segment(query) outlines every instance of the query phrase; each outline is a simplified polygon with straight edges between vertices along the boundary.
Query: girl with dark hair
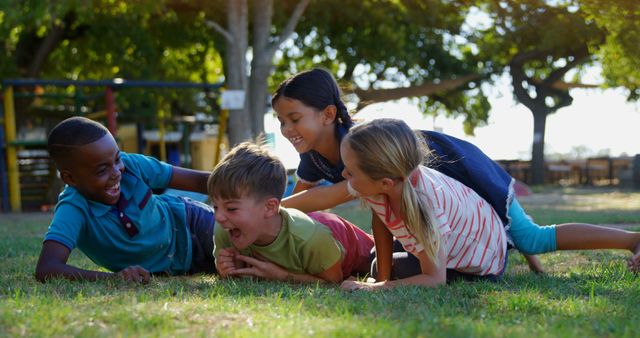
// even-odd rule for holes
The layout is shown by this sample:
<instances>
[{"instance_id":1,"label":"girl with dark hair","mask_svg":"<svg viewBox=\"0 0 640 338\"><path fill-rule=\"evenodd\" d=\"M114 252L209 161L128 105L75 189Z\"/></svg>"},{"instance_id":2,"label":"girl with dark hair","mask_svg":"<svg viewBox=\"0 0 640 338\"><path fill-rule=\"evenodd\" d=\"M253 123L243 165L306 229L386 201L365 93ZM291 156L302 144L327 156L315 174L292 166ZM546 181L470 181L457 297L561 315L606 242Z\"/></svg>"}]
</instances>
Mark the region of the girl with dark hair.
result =
<instances>
[{"instance_id":1,"label":"girl with dark hair","mask_svg":"<svg viewBox=\"0 0 640 338\"><path fill-rule=\"evenodd\" d=\"M342 99L338 84L330 73L322 69L314 69L299 73L282 82L272 96L272 105L281 124L281 132L292 144L300 155L300 162L296 174L298 179L291 196L283 200L284 206L308 212L330 208L353 199L341 174L344 167L340 157L340 142L354 124ZM515 198L513 187L514 179L496 163L471 143L435 131L422 131L423 136L433 154L430 158L429 166L465 184L490 203L508 229L516 248L524 253L531 269L537 272L543 272L540 262L532 255L555 250L555 226L541 227L532 222ZM335 184L325 185L320 184L323 180Z\"/></svg>"}]
</instances>

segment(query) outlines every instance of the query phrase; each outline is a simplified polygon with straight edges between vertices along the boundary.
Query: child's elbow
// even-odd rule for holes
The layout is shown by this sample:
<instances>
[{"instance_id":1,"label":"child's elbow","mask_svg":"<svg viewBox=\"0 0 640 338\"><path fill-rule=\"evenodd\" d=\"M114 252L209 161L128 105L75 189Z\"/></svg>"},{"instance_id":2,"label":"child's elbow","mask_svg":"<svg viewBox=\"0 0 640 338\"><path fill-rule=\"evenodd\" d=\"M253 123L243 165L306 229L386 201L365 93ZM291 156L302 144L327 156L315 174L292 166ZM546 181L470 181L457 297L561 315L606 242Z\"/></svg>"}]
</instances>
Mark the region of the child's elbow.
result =
<instances>
[{"instance_id":1,"label":"child's elbow","mask_svg":"<svg viewBox=\"0 0 640 338\"><path fill-rule=\"evenodd\" d=\"M39 265L37 265L35 271L35 279L40 282L43 283L45 283L48 279L48 273Z\"/></svg>"},{"instance_id":2,"label":"child's elbow","mask_svg":"<svg viewBox=\"0 0 640 338\"><path fill-rule=\"evenodd\" d=\"M37 281L44 283L51 279L55 277L56 275L49 265L48 266L39 262L36 267L35 269L35 273L34 275Z\"/></svg>"}]
</instances>

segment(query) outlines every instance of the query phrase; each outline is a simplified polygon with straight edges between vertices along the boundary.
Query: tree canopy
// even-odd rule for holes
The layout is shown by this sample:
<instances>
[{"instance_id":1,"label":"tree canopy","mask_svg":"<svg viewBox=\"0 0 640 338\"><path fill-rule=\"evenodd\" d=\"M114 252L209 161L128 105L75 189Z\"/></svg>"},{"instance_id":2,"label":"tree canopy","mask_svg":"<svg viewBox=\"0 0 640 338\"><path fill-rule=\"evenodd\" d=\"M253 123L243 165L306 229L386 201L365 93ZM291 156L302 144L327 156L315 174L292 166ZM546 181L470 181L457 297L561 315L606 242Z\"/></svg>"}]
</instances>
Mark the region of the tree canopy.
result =
<instances>
[{"instance_id":1,"label":"tree canopy","mask_svg":"<svg viewBox=\"0 0 640 338\"><path fill-rule=\"evenodd\" d=\"M587 19L593 21L606 32L606 40L598 52L603 70L603 74L609 86L622 86L629 90L628 99L633 100L640 100L640 2L632 0L619 0L615 1L599 0L579 0L580 5L587 15Z\"/></svg>"},{"instance_id":2,"label":"tree canopy","mask_svg":"<svg viewBox=\"0 0 640 338\"><path fill-rule=\"evenodd\" d=\"M0 32L8 37L4 43L3 55L0 59L0 78L15 78L19 77L53 79L93 80L117 78L172 81L217 82L222 80L221 59L202 19L192 18L188 21L182 20L175 12L167 11L162 2L152 1L28 1L3 1L0 10ZM146 112L147 116L160 109L169 109L158 105L184 105L191 108L198 103L191 98L194 92L156 91L131 90L119 94L119 106L126 111L121 117L135 119L131 112Z\"/></svg>"},{"instance_id":3,"label":"tree canopy","mask_svg":"<svg viewBox=\"0 0 640 338\"><path fill-rule=\"evenodd\" d=\"M224 79L230 89L239 89L247 91L246 109L233 112L231 121L232 143L257 135L262 129L262 117L266 110L266 97L280 81L296 72L318 66L326 67L335 74L348 97L360 108L372 103L409 97L417 101L425 112L465 117L465 130L470 133L487 120L490 107L484 88L497 76L507 73L512 77L514 99L531 109L535 121L533 159L535 171L543 170L545 117L571 103L570 89L583 86L580 82L583 68L593 64L601 64L607 86L626 86L631 100L640 96L639 82L640 4L634 0L403 0L358 1L354 0L212 0L144 0L132 2L123 0L67 1L6 0L0 6L0 33L6 36L3 53L0 57L0 74L3 78L24 77L81 79L115 78L215 82ZM149 97L150 93L136 93L138 101L168 100L172 95ZM135 105L136 99L132 98L126 104Z\"/></svg>"}]
</instances>

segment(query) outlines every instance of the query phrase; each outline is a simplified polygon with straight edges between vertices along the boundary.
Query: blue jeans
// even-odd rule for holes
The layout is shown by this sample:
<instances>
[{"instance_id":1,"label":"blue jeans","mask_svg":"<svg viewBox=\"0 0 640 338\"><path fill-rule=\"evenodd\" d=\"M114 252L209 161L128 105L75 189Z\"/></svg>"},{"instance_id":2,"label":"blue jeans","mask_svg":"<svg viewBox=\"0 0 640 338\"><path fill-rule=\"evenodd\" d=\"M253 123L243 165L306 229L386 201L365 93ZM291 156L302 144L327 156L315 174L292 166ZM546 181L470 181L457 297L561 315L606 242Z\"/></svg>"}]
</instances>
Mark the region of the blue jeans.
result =
<instances>
[{"instance_id":1,"label":"blue jeans","mask_svg":"<svg viewBox=\"0 0 640 338\"><path fill-rule=\"evenodd\" d=\"M192 244L192 263L188 274L203 273L216 273L215 262L213 255L214 244L213 239L215 220L213 209L209 205L186 197L181 197L185 204L186 216L186 224L191 234Z\"/></svg>"}]
</instances>

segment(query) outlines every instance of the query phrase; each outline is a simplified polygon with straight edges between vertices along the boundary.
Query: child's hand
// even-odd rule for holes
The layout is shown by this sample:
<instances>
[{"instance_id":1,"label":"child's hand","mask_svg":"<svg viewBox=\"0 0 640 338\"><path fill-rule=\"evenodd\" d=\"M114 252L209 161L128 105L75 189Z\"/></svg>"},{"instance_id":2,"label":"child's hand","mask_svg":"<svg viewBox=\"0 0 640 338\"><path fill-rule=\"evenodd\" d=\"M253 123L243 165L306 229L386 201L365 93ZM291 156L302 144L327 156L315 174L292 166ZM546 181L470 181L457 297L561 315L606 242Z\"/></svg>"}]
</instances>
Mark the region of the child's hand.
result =
<instances>
[{"instance_id":1,"label":"child's hand","mask_svg":"<svg viewBox=\"0 0 640 338\"><path fill-rule=\"evenodd\" d=\"M354 280L346 280L342 282L340 287L342 290L351 291L363 290L366 291L373 291L381 289L385 287L385 282L376 282L372 283L368 282L362 282Z\"/></svg>"},{"instance_id":2,"label":"child's hand","mask_svg":"<svg viewBox=\"0 0 640 338\"><path fill-rule=\"evenodd\" d=\"M236 259L236 255L239 255L239 253L234 247L230 247L221 250L218 255L216 262L216 268L220 276L224 278L231 276L236 269L243 267L244 264Z\"/></svg>"},{"instance_id":3,"label":"child's hand","mask_svg":"<svg viewBox=\"0 0 640 338\"><path fill-rule=\"evenodd\" d=\"M274 263L271 262L260 256L256 258L238 254L236 255L236 259L246 263L248 266L244 268L237 269L231 273L233 275L252 276L270 280L287 281L289 275L288 271Z\"/></svg>"},{"instance_id":4,"label":"child's hand","mask_svg":"<svg viewBox=\"0 0 640 338\"><path fill-rule=\"evenodd\" d=\"M116 273L117 276L128 282L134 282L141 283L145 284L149 282L150 278L150 274L147 270L140 266L134 265L135 266L130 266Z\"/></svg>"}]
</instances>

